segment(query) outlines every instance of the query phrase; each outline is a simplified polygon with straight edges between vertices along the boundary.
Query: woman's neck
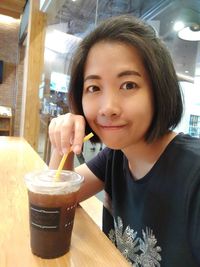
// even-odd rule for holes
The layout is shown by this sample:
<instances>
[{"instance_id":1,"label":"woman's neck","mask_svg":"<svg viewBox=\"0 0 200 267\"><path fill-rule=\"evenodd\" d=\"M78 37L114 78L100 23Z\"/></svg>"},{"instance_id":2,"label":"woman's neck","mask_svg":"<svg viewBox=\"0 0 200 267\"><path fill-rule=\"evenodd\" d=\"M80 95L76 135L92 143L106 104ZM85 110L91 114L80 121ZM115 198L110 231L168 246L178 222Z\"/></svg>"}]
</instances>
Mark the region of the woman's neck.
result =
<instances>
[{"instance_id":1,"label":"woman's neck","mask_svg":"<svg viewBox=\"0 0 200 267\"><path fill-rule=\"evenodd\" d=\"M151 169L160 157L161 155L164 151L167 146L171 141L177 134L174 132L170 132L165 135L154 142L149 144L145 142L142 142L138 144L130 146L122 150L123 152L126 156L128 160L130 170L133 176L136 180L140 179L146 175Z\"/></svg>"}]
</instances>

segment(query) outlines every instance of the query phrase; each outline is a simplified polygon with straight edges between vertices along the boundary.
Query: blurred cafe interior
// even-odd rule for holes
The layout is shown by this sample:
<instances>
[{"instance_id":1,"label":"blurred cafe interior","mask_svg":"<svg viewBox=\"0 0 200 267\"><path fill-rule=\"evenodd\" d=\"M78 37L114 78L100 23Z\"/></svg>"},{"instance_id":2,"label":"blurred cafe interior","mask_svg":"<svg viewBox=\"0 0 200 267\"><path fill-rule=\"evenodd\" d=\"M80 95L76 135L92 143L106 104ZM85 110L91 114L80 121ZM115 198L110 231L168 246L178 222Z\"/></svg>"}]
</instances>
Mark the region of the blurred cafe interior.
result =
<instances>
[{"instance_id":1,"label":"blurred cafe interior","mask_svg":"<svg viewBox=\"0 0 200 267\"><path fill-rule=\"evenodd\" d=\"M51 146L48 135L48 125L53 118L68 112L68 89L70 78L71 59L74 51L82 38L106 18L123 14L133 15L147 21L154 29L167 46L172 56L184 99L184 115L181 122L175 130L200 138L200 0L0 0L0 162L2 187L0 191L1 204L0 209L1 218L0 227L1 234L0 241L0 267L27 266L33 267L40 266L56 267L66 266L81 267L106 266L113 267L118 266L123 267L130 266L121 254L101 231L102 225L102 209L103 205L101 192L77 205L71 249L70 253L58 259L48 260L34 257L31 253L29 242L28 208L27 195L23 176L30 171L43 170L47 169L51 153ZM103 144L94 145L87 141L84 145L82 158L77 157L75 163L89 159L102 149ZM42 207L41 215L31 216L40 220L45 212ZM46 213L60 213L56 209L47 209ZM39 211L29 204L33 211ZM35 224L41 231L41 225ZM58 218L57 215L50 218Z\"/></svg>"},{"instance_id":2,"label":"blurred cafe interior","mask_svg":"<svg viewBox=\"0 0 200 267\"><path fill-rule=\"evenodd\" d=\"M185 112L181 123L176 130L200 137L200 0L195 0L65 0L9 0L0 2L0 136L23 136L47 164L52 150L48 137L48 126L51 119L68 111L68 86L70 79L70 59L80 40L100 22L109 17L124 14L130 14L141 18L152 25L170 50L185 100ZM88 145L84 150L86 158L91 156L99 149Z\"/></svg>"}]
</instances>

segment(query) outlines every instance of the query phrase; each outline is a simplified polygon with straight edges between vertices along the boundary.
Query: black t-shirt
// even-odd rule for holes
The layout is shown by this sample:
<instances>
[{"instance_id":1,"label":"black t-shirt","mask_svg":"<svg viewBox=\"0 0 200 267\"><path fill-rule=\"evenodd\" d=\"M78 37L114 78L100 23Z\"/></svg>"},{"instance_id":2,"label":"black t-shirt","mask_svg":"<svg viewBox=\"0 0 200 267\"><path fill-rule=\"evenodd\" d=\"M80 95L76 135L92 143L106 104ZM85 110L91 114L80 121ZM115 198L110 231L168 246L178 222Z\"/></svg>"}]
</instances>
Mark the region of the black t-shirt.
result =
<instances>
[{"instance_id":1,"label":"black t-shirt","mask_svg":"<svg viewBox=\"0 0 200 267\"><path fill-rule=\"evenodd\" d=\"M103 230L131 264L134 263L136 267L200 267L200 139L190 137L189 135L179 134L172 140L151 170L141 180L134 180L128 166L128 161L122 151L106 148L102 151L93 159L86 164L94 174L105 182L105 189L106 195L103 213Z\"/></svg>"}]
</instances>

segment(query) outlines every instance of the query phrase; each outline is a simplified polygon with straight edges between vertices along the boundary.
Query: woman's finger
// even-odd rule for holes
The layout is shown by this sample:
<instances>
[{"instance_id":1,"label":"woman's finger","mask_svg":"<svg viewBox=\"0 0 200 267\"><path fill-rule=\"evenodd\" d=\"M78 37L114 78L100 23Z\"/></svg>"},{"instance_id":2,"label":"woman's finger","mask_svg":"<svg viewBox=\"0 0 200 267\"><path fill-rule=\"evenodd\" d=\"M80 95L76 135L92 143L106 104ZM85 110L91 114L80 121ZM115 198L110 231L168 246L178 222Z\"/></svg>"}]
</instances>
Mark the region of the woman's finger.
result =
<instances>
[{"instance_id":1,"label":"woman's finger","mask_svg":"<svg viewBox=\"0 0 200 267\"><path fill-rule=\"evenodd\" d=\"M80 154L82 150L83 141L85 133L85 120L83 116L77 116L76 121L75 119L74 132L74 138L73 142L72 149L75 154Z\"/></svg>"}]
</instances>

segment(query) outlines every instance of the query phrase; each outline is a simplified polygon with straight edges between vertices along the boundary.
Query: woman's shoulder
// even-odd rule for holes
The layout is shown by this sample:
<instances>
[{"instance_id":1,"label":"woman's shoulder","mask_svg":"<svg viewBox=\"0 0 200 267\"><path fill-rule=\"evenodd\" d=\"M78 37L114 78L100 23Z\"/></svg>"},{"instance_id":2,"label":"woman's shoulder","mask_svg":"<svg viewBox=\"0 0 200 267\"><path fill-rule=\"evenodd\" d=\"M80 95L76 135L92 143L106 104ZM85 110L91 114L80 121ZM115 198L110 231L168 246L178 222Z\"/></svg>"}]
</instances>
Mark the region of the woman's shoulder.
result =
<instances>
[{"instance_id":1,"label":"woman's shoulder","mask_svg":"<svg viewBox=\"0 0 200 267\"><path fill-rule=\"evenodd\" d=\"M119 163L123 157L123 153L119 150L114 150L107 147L106 147L101 151L94 157L88 161L86 163L87 166L96 176L105 178L106 172L108 172L108 170L112 169L113 164Z\"/></svg>"},{"instance_id":2,"label":"woman's shoulder","mask_svg":"<svg viewBox=\"0 0 200 267\"><path fill-rule=\"evenodd\" d=\"M187 134L180 133L173 139L164 152L161 158L160 162L162 166L168 164L170 164L170 169L182 170L183 172L188 173L192 170L195 172L199 172L200 170L200 139L198 138L193 137Z\"/></svg>"},{"instance_id":3,"label":"woman's shoulder","mask_svg":"<svg viewBox=\"0 0 200 267\"><path fill-rule=\"evenodd\" d=\"M200 156L200 138L192 137L191 135L182 133L180 133L174 138L174 142L172 143L175 149L178 149L182 151L183 152L190 154L195 154Z\"/></svg>"},{"instance_id":4,"label":"woman's shoulder","mask_svg":"<svg viewBox=\"0 0 200 267\"><path fill-rule=\"evenodd\" d=\"M196 170L200 170L200 140L199 138L195 138L187 134L181 133L180 133L175 136L167 146L161 156L157 162L156 166L162 169L164 165L165 167L170 165L170 170L184 170L185 173L188 173L191 169Z\"/></svg>"}]
</instances>

